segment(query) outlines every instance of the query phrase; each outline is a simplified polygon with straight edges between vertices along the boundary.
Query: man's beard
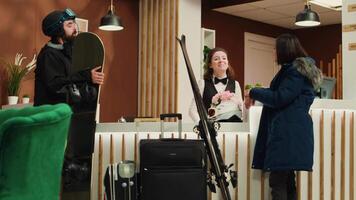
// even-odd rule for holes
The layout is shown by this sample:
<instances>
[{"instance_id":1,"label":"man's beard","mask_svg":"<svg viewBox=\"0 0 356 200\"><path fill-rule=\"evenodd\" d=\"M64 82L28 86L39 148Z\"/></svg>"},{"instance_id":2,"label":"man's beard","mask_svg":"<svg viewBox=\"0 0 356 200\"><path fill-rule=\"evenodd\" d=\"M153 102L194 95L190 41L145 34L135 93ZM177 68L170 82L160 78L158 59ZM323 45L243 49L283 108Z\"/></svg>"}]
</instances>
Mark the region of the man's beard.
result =
<instances>
[{"instance_id":1,"label":"man's beard","mask_svg":"<svg viewBox=\"0 0 356 200\"><path fill-rule=\"evenodd\" d=\"M65 34L63 38L64 42L63 47L64 45L64 52L67 56L71 58L72 54L72 50L74 39L75 39L77 35L75 31L72 35L67 35Z\"/></svg>"},{"instance_id":2,"label":"man's beard","mask_svg":"<svg viewBox=\"0 0 356 200\"><path fill-rule=\"evenodd\" d=\"M74 33L70 35L65 35L67 34L64 35L63 40L66 42L72 43L76 37L77 35L77 34L75 31Z\"/></svg>"}]
</instances>

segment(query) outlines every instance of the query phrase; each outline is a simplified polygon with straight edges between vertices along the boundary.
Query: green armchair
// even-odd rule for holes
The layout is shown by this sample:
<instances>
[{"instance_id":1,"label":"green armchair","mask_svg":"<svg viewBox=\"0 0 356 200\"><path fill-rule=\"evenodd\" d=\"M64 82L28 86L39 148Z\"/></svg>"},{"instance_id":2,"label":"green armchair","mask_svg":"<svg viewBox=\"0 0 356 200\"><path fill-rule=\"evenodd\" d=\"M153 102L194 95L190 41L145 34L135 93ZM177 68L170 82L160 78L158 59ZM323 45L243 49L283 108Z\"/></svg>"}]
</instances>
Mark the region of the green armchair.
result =
<instances>
[{"instance_id":1,"label":"green armchair","mask_svg":"<svg viewBox=\"0 0 356 200\"><path fill-rule=\"evenodd\" d=\"M28 107L21 109L12 109L0 111L0 200L58 200L60 192L61 175L68 132L72 112L69 106L65 104L59 104L55 105L47 105L36 107Z\"/></svg>"}]
</instances>

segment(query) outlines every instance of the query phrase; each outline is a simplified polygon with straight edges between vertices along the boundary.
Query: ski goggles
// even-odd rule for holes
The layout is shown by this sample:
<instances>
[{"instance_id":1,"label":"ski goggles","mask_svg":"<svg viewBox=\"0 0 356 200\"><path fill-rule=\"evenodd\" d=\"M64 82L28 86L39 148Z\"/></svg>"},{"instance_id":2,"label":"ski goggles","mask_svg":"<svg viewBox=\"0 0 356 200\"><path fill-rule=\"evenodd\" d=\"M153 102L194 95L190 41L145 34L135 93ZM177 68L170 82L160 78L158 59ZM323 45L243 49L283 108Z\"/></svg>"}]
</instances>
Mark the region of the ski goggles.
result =
<instances>
[{"instance_id":1,"label":"ski goggles","mask_svg":"<svg viewBox=\"0 0 356 200\"><path fill-rule=\"evenodd\" d=\"M76 14L69 8L66 8L63 12L61 17L58 20L58 21L49 26L47 29L48 32L51 33L58 29L64 22L68 20L72 20L76 18Z\"/></svg>"},{"instance_id":2,"label":"ski goggles","mask_svg":"<svg viewBox=\"0 0 356 200\"><path fill-rule=\"evenodd\" d=\"M60 19L60 23L62 23L67 20L74 19L76 18L76 14L69 8L68 8L64 10L63 13L62 17Z\"/></svg>"}]
</instances>

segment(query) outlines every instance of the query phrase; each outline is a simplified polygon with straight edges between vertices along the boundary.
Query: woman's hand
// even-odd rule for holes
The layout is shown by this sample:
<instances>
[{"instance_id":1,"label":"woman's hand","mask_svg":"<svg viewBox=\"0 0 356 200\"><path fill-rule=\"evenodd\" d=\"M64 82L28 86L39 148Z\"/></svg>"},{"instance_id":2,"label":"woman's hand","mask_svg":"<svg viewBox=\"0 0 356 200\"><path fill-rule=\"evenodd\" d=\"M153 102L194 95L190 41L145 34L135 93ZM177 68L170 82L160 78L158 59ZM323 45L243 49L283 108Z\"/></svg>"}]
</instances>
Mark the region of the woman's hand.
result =
<instances>
[{"instance_id":1,"label":"woman's hand","mask_svg":"<svg viewBox=\"0 0 356 200\"><path fill-rule=\"evenodd\" d=\"M95 67L95 68L91 70L91 78L93 83L95 84L99 84L99 85L103 84L104 80L104 73L99 71L96 70L98 70L102 67L100 66L99 66Z\"/></svg>"},{"instance_id":2,"label":"woman's hand","mask_svg":"<svg viewBox=\"0 0 356 200\"><path fill-rule=\"evenodd\" d=\"M242 101L238 98L237 97L235 94L234 96L230 98L231 101L235 103L239 110L242 111L244 103L243 101Z\"/></svg>"},{"instance_id":3,"label":"woman's hand","mask_svg":"<svg viewBox=\"0 0 356 200\"><path fill-rule=\"evenodd\" d=\"M244 103L246 108L248 109L252 106L254 105L255 101L254 99L250 98L249 91L250 93L250 89L245 89L244 94Z\"/></svg>"}]
</instances>

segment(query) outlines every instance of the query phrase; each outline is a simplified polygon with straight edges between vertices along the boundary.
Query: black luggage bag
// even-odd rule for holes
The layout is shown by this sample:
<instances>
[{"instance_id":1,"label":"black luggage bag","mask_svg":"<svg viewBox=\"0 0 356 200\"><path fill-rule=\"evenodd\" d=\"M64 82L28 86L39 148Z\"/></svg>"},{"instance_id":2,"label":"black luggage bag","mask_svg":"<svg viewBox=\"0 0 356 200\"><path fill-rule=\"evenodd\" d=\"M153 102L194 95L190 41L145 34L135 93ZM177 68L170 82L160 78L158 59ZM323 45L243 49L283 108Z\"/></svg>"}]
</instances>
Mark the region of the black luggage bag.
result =
<instances>
[{"instance_id":1,"label":"black luggage bag","mask_svg":"<svg viewBox=\"0 0 356 200\"><path fill-rule=\"evenodd\" d=\"M206 152L204 146L204 142L200 140L170 139L149 139L140 141L140 163L141 185L141 200L207 200L207 185ZM163 120L167 117L178 117L179 131L181 137L181 114L166 114L160 116L161 120L161 126L163 126Z\"/></svg>"}]
</instances>

